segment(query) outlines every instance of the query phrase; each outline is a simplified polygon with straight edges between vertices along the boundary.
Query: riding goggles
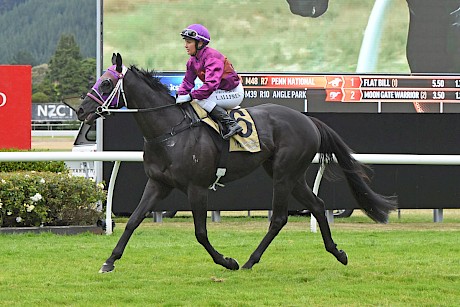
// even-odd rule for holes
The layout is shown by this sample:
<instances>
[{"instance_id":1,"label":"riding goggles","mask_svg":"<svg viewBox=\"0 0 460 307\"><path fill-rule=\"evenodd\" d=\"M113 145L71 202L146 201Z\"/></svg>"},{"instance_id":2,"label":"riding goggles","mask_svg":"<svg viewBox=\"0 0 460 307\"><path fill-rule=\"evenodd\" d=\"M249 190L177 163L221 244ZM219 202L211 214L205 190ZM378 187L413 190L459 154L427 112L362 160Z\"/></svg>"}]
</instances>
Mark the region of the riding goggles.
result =
<instances>
[{"instance_id":1,"label":"riding goggles","mask_svg":"<svg viewBox=\"0 0 460 307\"><path fill-rule=\"evenodd\" d=\"M208 42L210 41L209 39L205 37L198 34L195 30L191 29L184 29L181 33L182 36L187 37L194 39L198 39L196 38L202 39Z\"/></svg>"}]
</instances>

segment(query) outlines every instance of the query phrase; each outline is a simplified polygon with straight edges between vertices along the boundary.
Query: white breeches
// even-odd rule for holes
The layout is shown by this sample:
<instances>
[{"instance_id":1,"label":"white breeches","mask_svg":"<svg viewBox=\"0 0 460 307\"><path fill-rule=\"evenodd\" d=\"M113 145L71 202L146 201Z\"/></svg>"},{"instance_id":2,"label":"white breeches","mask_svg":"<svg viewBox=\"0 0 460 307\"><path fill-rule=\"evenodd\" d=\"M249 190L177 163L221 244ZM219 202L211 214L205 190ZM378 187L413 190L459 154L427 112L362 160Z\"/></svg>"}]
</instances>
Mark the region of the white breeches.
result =
<instances>
[{"instance_id":1,"label":"white breeches","mask_svg":"<svg viewBox=\"0 0 460 307\"><path fill-rule=\"evenodd\" d=\"M219 89L212 93L208 98L201 100L196 100L197 103L205 110L209 113L213 110L213 108L217 105L227 110L232 109L240 105L244 97L244 90L241 83L236 87L229 91Z\"/></svg>"}]
</instances>

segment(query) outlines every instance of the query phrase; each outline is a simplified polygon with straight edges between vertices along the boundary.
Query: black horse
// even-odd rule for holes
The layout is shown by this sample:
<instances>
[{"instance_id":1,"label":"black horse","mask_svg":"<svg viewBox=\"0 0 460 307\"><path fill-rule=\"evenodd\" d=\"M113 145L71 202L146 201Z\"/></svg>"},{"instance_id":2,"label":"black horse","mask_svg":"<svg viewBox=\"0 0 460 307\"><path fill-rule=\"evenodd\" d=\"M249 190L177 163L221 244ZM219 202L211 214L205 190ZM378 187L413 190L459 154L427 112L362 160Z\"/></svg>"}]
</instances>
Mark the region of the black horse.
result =
<instances>
[{"instance_id":1,"label":"black horse","mask_svg":"<svg viewBox=\"0 0 460 307\"><path fill-rule=\"evenodd\" d=\"M148 71L140 70L133 66L129 69L122 65L122 56L113 54L112 65L83 100L77 113L80 120L93 121L98 114L104 113L104 106L115 108L124 105L138 110L134 116L144 136L144 169L149 178L140 203L132 214L123 233L111 255L103 265L100 272L108 272L114 270L114 262L121 257L128 241L147 213L155 210L155 204L176 188L187 195L192 210L197 241L207 250L214 262L232 270L240 269L238 262L219 253L209 242L206 229L208 188L216 179L216 165L219 154L219 142L211 134L211 130L200 122L196 125L187 114L188 103L186 107L178 107L166 87ZM332 239L323 201L313 194L306 181L306 171L316 153L320 153L321 160L328 162L335 157L343 170L356 200L365 213L376 222L387 222L389 212L396 208L396 201L373 192L366 183L366 167L350 156L351 150L333 130L320 121L284 106L270 104L247 108L257 127L261 151L256 153L238 152L229 152L227 172L223 179L223 183L235 180L248 174L261 165L273 179L273 213L268 232L242 268L250 269L258 262L266 249L288 220L288 200L290 193L317 218L326 250L334 255L339 262L346 265L348 261L346 253L338 249Z\"/></svg>"}]
</instances>

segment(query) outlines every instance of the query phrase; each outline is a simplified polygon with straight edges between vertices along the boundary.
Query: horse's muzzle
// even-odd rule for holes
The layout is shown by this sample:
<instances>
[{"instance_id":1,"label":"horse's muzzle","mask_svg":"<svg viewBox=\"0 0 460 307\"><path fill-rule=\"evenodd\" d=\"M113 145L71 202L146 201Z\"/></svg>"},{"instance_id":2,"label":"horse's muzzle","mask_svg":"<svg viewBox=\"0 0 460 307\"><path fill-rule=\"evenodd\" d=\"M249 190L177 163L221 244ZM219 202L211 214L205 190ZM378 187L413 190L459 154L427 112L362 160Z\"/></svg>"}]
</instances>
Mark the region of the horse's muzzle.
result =
<instances>
[{"instance_id":1,"label":"horse's muzzle","mask_svg":"<svg viewBox=\"0 0 460 307\"><path fill-rule=\"evenodd\" d=\"M97 117L99 117L100 116L96 113L86 113L82 107L80 107L77 111L77 116L80 121L84 121L87 124L92 124Z\"/></svg>"}]
</instances>

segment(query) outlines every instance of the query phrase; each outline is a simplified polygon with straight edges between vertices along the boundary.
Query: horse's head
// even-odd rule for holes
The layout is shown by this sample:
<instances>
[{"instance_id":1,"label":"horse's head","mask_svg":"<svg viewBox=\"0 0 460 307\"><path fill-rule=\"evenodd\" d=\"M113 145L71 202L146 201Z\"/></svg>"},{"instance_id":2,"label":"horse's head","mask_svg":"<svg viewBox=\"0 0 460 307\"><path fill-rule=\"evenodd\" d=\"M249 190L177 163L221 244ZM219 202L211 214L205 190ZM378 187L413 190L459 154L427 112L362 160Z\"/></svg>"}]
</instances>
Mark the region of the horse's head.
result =
<instances>
[{"instance_id":1,"label":"horse's head","mask_svg":"<svg viewBox=\"0 0 460 307\"><path fill-rule=\"evenodd\" d=\"M120 54L113 54L112 59L112 66L108 68L104 74L100 77L87 94L81 103L77 111L77 116L80 121L84 121L90 124L105 111L110 108L117 109L125 106L125 99L123 95L122 80L128 68L122 65L122 59Z\"/></svg>"},{"instance_id":2,"label":"horse's head","mask_svg":"<svg viewBox=\"0 0 460 307\"><path fill-rule=\"evenodd\" d=\"M293 14L302 16L303 17L311 17L315 18L321 16L327 11L328 7L328 0L285 0L288 2L290 9Z\"/></svg>"}]
</instances>

